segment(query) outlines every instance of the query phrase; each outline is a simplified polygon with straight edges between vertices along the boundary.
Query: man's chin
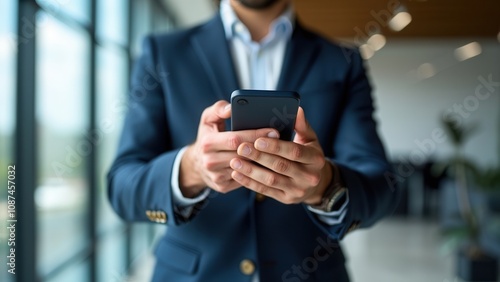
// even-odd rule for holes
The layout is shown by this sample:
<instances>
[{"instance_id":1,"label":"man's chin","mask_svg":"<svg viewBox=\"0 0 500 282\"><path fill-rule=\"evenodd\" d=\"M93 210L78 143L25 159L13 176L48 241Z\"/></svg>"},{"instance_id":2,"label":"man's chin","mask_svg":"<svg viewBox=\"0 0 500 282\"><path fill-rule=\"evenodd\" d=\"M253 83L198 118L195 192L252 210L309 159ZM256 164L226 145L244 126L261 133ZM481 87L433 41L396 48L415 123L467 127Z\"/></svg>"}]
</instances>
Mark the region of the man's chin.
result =
<instances>
[{"instance_id":1,"label":"man's chin","mask_svg":"<svg viewBox=\"0 0 500 282\"><path fill-rule=\"evenodd\" d=\"M270 7L280 1L281 0L237 0L240 4L246 7L251 9L262 10Z\"/></svg>"}]
</instances>

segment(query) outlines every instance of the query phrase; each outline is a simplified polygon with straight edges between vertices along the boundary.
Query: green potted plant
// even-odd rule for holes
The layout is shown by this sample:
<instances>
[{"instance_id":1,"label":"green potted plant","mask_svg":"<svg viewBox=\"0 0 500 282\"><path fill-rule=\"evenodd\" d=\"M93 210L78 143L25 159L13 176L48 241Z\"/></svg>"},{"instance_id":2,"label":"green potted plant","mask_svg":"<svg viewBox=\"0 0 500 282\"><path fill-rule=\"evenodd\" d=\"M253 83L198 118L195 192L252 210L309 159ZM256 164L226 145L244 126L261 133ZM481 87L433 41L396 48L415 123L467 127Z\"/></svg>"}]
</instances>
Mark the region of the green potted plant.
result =
<instances>
[{"instance_id":1,"label":"green potted plant","mask_svg":"<svg viewBox=\"0 0 500 282\"><path fill-rule=\"evenodd\" d=\"M491 168L486 170L482 170L471 160L466 157L463 152L464 145L474 131L474 127L459 126L452 121L443 118L443 125L448 134L454 149L454 153L452 157L436 166L436 172L441 173L445 172L452 180L456 191L458 206L461 218L464 224L456 228L451 228L445 231L445 235L450 239L451 244L458 247L457 258L457 275L462 279L466 281L497 281L498 275L498 261L485 250L480 243L481 233L484 227L481 223L476 210L471 199L471 193L480 193L485 196L488 191L493 191L500 188L500 168ZM476 187L475 191L470 191Z\"/></svg>"}]
</instances>

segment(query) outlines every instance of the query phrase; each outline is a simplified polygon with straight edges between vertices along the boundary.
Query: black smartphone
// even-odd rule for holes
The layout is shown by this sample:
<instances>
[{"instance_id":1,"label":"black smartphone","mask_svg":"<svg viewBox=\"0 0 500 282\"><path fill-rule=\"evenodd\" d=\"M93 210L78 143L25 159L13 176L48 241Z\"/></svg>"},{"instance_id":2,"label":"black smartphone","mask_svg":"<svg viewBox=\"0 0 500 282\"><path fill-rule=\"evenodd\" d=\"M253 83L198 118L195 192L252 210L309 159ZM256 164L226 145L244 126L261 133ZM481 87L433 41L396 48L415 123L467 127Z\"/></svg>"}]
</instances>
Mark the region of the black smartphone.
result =
<instances>
[{"instance_id":1,"label":"black smartphone","mask_svg":"<svg viewBox=\"0 0 500 282\"><path fill-rule=\"evenodd\" d=\"M291 141L294 135L295 120L300 102L300 96L297 92L289 91L250 90L235 90L231 96L231 107L232 111L231 120L231 131L266 128L274 128L280 132L280 139L284 140Z\"/></svg>"}]
</instances>

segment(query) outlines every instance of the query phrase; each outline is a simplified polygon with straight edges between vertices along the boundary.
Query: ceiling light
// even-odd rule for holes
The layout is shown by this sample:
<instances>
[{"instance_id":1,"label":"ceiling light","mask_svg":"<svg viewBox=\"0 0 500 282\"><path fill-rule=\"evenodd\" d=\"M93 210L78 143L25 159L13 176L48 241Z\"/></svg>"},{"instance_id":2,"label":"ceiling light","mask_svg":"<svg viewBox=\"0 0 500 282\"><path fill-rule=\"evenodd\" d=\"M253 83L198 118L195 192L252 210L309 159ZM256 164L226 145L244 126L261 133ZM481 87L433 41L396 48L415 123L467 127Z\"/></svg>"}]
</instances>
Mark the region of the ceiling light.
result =
<instances>
[{"instance_id":1,"label":"ceiling light","mask_svg":"<svg viewBox=\"0 0 500 282\"><path fill-rule=\"evenodd\" d=\"M402 30L412 21L412 17L411 16L408 12L404 11L400 12L398 12L389 22L388 24L390 28L394 31L398 32Z\"/></svg>"},{"instance_id":2,"label":"ceiling light","mask_svg":"<svg viewBox=\"0 0 500 282\"><path fill-rule=\"evenodd\" d=\"M480 44L477 42L472 42L456 49L454 53L457 60L459 61L463 61L469 59L478 55L481 54L482 50Z\"/></svg>"},{"instance_id":3,"label":"ceiling light","mask_svg":"<svg viewBox=\"0 0 500 282\"><path fill-rule=\"evenodd\" d=\"M369 46L373 51L377 51L384 47L386 43L386 39L384 35L380 34L373 34L367 41L367 43Z\"/></svg>"},{"instance_id":4,"label":"ceiling light","mask_svg":"<svg viewBox=\"0 0 500 282\"><path fill-rule=\"evenodd\" d=\"M418 76L422 79L426 79L431 77L435 75L436 74L436 70L434 66L430 63L424 63L418 67L417 72Z\"/></svg>"},{"instance_id":5,"label":"ceiling light","mask_svg":"<svg viewBox=\"0 0 500 282\"><path fill-rule=\"evenodd\" d=\"M375 53L373 49L367 44L364 44L359 47L359 48L361 55L363 58L363 59L367 60L371 58L374 54Z\"/></svg>"}]
</instances>

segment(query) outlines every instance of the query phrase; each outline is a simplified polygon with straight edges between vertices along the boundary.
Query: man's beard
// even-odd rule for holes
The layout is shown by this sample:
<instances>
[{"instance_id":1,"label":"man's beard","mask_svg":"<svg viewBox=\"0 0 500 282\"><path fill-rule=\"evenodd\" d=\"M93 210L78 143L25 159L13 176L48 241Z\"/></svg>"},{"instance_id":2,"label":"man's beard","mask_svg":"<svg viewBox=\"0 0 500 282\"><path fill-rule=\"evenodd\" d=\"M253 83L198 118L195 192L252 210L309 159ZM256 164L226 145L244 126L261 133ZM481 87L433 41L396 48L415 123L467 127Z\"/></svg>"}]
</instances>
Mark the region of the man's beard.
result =
<instances>
[{"instance_id":1,"label":"man's beard","mask_svg":"<svg viewBox=\"0 0 500 282\"><path fill-rule=\"evenodd\" d=\"M259 10L265 9L270 7L276 3L280 1L281 0L236 0L244 6L248 8Z\"/></svg>"}]
</instances>

